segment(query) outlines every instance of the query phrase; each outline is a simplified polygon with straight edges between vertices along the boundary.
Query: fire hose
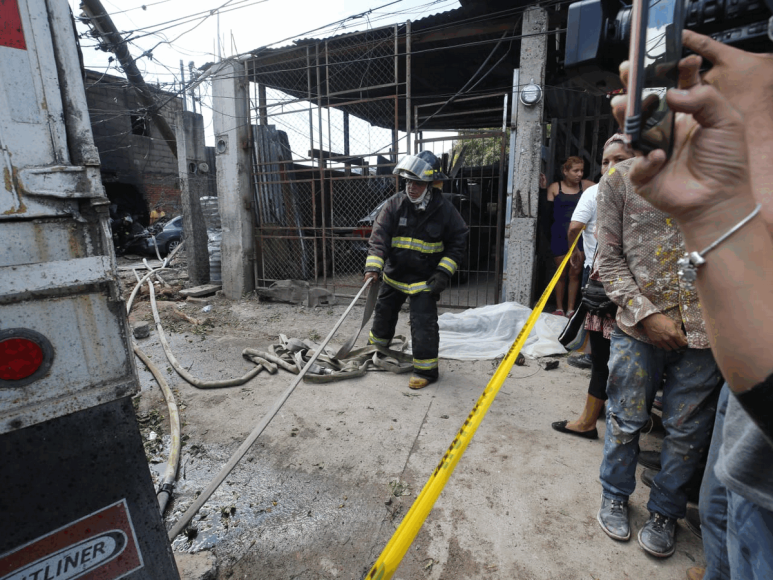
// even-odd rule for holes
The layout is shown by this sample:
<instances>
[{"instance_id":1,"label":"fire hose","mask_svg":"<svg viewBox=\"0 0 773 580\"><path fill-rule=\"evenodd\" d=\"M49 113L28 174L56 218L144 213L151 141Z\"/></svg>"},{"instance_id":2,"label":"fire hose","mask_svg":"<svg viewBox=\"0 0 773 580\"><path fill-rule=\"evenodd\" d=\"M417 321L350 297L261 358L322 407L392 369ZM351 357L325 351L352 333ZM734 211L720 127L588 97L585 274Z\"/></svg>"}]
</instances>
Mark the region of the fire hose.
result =
<instances>
[{"instance_id":1,"label":"fire hose","mask_svg":"<svg viewBox=\"0 0 773 580\"><path fill-rule=\"evenodd\" d=\"M150 360L137 346L133 345L134 352L140 358L150 371L158 383L164 395L168 409L171 429L171 440L170 451L165 472L157 494L160 512L162 515L171 496L174 482L177 476L181 446L181 431L179 411L170 387L155 365Z\"/></svg>"},{"instance_id":2,"label":"fire hose","mask_svg":"<svg viewBox=\"0 0 773 580\"><path fill-rule=\"evenodd\" d=\"M324 348L332 338L372 280L368 279L364 284L327 336L289 386L275 402L273 406L257 425L216 476L181 516L168 533L170 541L183 531L193 517L212 495L247 452L287 400L323 351Z\"/></svg>"}]
</instances>

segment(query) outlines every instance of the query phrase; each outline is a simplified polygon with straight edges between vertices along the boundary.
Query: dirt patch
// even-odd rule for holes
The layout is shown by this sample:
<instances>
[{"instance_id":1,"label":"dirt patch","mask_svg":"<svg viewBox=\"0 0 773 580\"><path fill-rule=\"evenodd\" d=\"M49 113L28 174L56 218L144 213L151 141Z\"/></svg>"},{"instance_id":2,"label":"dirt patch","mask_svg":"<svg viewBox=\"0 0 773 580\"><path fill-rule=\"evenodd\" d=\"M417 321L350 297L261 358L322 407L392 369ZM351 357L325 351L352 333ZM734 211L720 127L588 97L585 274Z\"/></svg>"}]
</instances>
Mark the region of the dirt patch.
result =
<instances>
[{"instance_id":1,"label":"dirt patch","mask_svg":"<svg viewBox=\"0 0 773 580\"><path fill-rule=\"evenodd\" d=\"M407 376L373 371L358 379L328 384L301 383L250 451L194 519L195 535L178 537L173 544L175 551L211 550L219 558L218 578L272 579L280 578L361 579L382 551L497 367L492 361L465 362L441 360L441 381L417 392L407 389ZM544 372L534 360L513 369L394 578L404 579L519 578L541 580L548 578L614 580L627 577L663 580L682 577L687 568L703 561L700 541L680 529L676 555L665 561L650 560L634 542L619 544L608 539L595 521L600 493L598 474L603 442L568 437L552 430L549 423L578 415L586 395L589 373L568 367L561 358L558 369ZM166 521L169 527L213 477L294 378L288 372L262 373L241 387L199 390L171 374L154 328L149 338L137 341L165 375L178 396L186 441L182 453L180 473ZM265 349L281 335L314 340L327 334L347 305L311 308L246 299L234 302L212 297L211 325L197 326L166 313L161 316L177 360L193 374L209 381L242 375L255 366L240 355L245 347ZM138 362L142 390L137 413L152 423L142 428L144 438L152 427L166 442L168 427L151 414L166 415L157 384ZM647 488L636 490L630 501L634 531L646 521ZM359 325L363 309L357 305L331 344L336 349ZM658 435L653 432L642 439L642 448L656 447ZM181 309L195 318L204 306L186 303ZM141 298L134 316L148 317L146 301ZM396 332L409 335L407 316L402 315ZM164 464L151 464L151 471L156 474Z\"/></svg>"}]
</instances>

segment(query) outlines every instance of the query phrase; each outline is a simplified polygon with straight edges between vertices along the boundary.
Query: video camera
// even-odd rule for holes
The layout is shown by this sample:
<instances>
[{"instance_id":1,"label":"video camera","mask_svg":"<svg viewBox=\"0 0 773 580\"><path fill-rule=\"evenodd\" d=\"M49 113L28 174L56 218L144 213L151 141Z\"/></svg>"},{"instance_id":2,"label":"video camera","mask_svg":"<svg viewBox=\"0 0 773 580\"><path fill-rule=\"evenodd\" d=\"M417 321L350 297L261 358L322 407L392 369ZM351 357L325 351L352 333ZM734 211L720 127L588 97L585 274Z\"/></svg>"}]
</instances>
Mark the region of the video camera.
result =
<instances>
[{"instance_id":1,"label":"video camera","mask_svg":"<svg viewBox=\"0 0 773 580\"><path fill-rule=\"evenodd\" d=\"M604 94L622 88L618 74L618 65L628 58L632 19L632 6L620 0L585 0L569 5L564 66L576 82L595 94ZM752 52L773 52L773 0L682 0L684 4L682 13L684 21L683 27L711 37L718 41ZM668 22L663 25L670 30L683 25L679 22ZM654 7L658 0L650 0L650 6ZM674 34L666 34L666 38L673 38Z\"/></svg>"}]
</instances>

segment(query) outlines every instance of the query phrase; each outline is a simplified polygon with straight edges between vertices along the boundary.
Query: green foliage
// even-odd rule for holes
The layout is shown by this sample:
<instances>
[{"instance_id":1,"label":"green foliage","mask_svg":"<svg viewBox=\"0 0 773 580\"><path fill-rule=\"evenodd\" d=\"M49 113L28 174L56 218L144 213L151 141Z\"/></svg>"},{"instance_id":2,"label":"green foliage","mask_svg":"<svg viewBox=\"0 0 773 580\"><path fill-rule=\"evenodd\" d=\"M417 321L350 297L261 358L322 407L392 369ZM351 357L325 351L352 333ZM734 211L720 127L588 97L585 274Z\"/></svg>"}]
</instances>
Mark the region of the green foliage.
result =
<instances>
[{"instance_id":1,"label":"green foliage","mask_svg":"<svg viewBox=\"0 0 773 580\"><path fill-rule=\"evenodd\" d=\"M501 148L501 138L496 136L477 139L461 140L455 140L449 153L449 170L453 166L464 149L464 159L463 166L468 167L473 167L491 165L500 162ZM485 129L460 130L459 135L473 135L482 133L497 132L501 130L498 128ZM510 129L508 128L504 137L505 141L505 157L506 159L509 151L509 137Z\"/></svg>"}]
</instances>

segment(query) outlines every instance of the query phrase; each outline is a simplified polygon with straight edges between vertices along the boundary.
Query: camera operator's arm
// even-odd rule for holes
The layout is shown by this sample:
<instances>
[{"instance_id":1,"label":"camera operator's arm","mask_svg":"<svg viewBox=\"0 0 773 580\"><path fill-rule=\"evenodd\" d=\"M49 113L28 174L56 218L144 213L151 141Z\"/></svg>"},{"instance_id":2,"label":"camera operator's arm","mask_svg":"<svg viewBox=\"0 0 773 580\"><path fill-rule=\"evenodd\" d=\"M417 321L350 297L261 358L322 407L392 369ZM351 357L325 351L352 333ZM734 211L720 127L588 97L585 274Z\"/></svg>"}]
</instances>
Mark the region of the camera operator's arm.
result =
<instances>
[{"instance_id":1,"label":"camera operator's arm","mask_svg":"<svg viewBox=\"0 0 773 580\"><path fill-rule=\"evenodd\" d=\"M756 203L753 192L758 186L751 179L749 153L745 139L744 119L714 87L702 84L697 76L700 58L694 56L684 59L680 67L681 90L671 90L667 98L669 106L678 113L673 158L666 164L665 153L659 150L637 160L630 170L630 177L640 194L657 207L675 217L685 237L688 251L701 251L753 213ZM768 233L765 221L757 216L704 256L706 263L698 268L697 286L713 352L720 367L732 390L739 393L749 390L769 376L773 367L773 243ZM751 151L755 163L771 165L770 155L773 133L768 133L765 138L766 148ZM754 118L745 121L753 126Z\"/></svg>"}]
</instances>

